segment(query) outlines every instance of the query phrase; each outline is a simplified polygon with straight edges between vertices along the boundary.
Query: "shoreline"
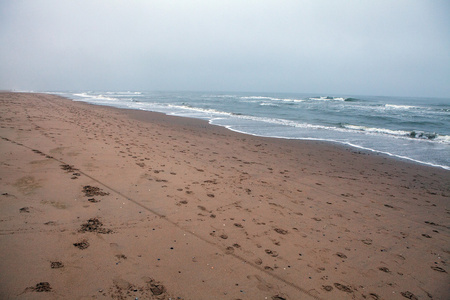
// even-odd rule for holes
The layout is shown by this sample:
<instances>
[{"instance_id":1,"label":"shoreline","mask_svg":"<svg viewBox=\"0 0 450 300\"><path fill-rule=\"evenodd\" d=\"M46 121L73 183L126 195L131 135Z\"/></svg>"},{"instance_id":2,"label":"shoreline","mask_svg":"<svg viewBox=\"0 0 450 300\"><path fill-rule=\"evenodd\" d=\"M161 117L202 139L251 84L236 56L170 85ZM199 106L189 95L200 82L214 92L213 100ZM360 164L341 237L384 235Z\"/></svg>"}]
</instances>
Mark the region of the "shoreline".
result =
<instances>
[{"instance_id":1,"label":"shoreline","mask_svg":"<svg viewBox=\"0 0 450 300\"><path fill-rule=\"evenodd\" d=\"M421 160L412 158L398 154L393 153L363 146L357 145L350 142L329 139L311 138L293 138L273 136L267 136L254 134L242 131L236 130L228 126L216 125L211 123L212 120L206 120L211 125L218 126L226 128L229 130L246 135L254 136L259 137L279 139L293 140L308 141L318 141L325 142L333 144L339 144L344 146L348 146L352 147L356 149L384 155L402 161L407 161L418 164L423 165L439 168L450 171L450 165L443 165L430 162L426 162ZM72 101L86 103L92 105L103 106L117 108L117 107L112 106L104 104L97 104L82 100L78 100L70 98L65 96L60 96ZM175 116L180 117L191 118L199 120L204 120L206 119L177 115L172 115L167 113L149 110L143 110L157 113L161 113L168 116ZM141 110L134 108L119 108L117 109L136 110ZM50 95L60 95L57 93L47 93Z\"/></svg>"},{"instance_id":2,"label":"shoreline","mask_svg":"<svg viewBox=\"0 0 450 300\"><path fill-rule=\"evenodd\" d=\"M306 138L296 138L274 137L268 137L259 135L255 135L225 127L227 129L237 133L253 136L266 138L277 139L293 140L302 141L315 141L327 143L331 145L339 145L346 148L349 147L353 148L355 150L364 151L368 153L371 153L375 155L383 155L392 159L397 160L401 162L406 163L418 164L418 165L430 167L442 169L450 171L450 166L439 165L431 163L418 160L404 156L402 156L382 151L353 144L349 142L342 142L334 140Z\"/></svg>"},{"instance_id":3,"label":"shoreline","mask_svg":"<svg viewBox=\"0 0 450 300\"><path fill-rule=\"evenodd\" d=\"M0 268L8 271L0 275L0 295L5 298L30 299L87 298L212 299L402 299L411 295L420 298L444 299L449 296L450 226L449 222L450 174L445 169L422 165L327 142L269 138L243 134L193 118L171 116L160 113L95 105L47 94L0 93L0 146L2 167L0 171ZM45 282L52 288L47 292L37 291L46 287Z\"/></svg>"}]
</instances>

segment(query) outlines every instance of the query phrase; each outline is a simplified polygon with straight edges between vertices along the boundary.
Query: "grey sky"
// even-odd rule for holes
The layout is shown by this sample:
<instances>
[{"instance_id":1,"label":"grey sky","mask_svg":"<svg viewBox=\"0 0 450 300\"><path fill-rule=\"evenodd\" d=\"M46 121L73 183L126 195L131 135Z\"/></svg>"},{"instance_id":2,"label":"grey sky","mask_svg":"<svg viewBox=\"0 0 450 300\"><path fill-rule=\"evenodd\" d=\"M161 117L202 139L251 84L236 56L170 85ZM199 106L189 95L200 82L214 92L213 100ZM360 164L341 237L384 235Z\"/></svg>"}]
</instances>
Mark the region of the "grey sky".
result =
<instances>
[{"instance_id":1,"label":"grey sky","mask_svg":"<svg viewBox=\"0 0 450 300\"><path fill-rule=\"evenodd\" d=\"M107 0L72 1L58 0L0 0L0 89L45 90L181 90L226 91L313 92L348 94L424 96L449 97L450 91L450 2L429 0L379 0L375 1L351 0L309 1L293 0L180 1L174 0L121 1Z\"/></svg>"}]
</instances>

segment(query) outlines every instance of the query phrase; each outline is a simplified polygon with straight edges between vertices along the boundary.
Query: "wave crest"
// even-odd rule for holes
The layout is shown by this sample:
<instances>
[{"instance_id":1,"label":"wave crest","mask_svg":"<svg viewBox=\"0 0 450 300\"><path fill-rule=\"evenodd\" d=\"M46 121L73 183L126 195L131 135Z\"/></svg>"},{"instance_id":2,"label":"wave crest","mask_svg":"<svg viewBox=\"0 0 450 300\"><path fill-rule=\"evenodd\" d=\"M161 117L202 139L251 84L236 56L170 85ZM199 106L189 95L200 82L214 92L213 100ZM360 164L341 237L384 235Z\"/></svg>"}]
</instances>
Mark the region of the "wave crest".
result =
<instances>
[{"instance_id":1,"label":"wave crest","mask_svg":"<svg viewBox=\"0 0 450 300\"><path fill-rule=\"evenodd\" d=\"M450 136L444 135L440 135L434 132L412 131L398 130L394 130L383 128L375 128L363 126L345 124L341 126L346 129L363 132L378 134L382 134L400 137L410 138L417 139L434 141L446 144L450 144Z\"/></svg>"}]
</instances>

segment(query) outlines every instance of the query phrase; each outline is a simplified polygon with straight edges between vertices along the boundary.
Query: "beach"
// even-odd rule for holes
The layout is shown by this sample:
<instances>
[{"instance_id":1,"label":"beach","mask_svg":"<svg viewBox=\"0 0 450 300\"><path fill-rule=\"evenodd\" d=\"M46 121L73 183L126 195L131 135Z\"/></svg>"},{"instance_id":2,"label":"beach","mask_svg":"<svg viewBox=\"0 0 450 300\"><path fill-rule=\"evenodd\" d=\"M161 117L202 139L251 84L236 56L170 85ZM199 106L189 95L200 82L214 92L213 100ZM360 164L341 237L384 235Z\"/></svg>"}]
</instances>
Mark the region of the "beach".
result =
<instances>
[{"instance_id":1,"label":"beach","mask_svg":"<svg viewBox=\"0 0 450 300\"><path fill-rule=\"evenodd\" d=\"M266 138L237 133L201 120L170 116L153 112L120 109L75 102L55 95L1 92L0 97L0 148L1 158L0 181L0 298L5 299L348 299L448 299L450 295L449 259L450 255L450 171L392 158L388 156L333 143Z\"/></svg>"}]
</instances>

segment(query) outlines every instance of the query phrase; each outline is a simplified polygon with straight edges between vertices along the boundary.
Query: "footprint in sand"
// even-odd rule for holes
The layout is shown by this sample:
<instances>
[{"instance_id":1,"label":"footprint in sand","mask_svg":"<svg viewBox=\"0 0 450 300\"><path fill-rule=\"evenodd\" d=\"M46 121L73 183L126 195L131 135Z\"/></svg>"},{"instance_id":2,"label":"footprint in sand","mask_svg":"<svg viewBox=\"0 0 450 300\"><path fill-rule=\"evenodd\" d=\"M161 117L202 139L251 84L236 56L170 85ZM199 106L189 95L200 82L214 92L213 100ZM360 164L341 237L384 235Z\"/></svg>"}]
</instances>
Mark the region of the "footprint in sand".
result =
<instances>
[{"instance_id":1,"label":"footprint in sand","mask_svg":"<svg viewBox=\"0 0 450 300\"><path fill-rule=\"evenodd\" d=\"M272 296L272 300L286 300L286 298L282 296L278 295L274 295L276 296Z\"/></svg>"},{"instance_id":2,"label":"footprint in sand","mask_svg":"<svg viewBox=\"0 0 450 300\"><path fill-rule=\"evenodd\" d=\"M446 273L447 273L446 270L440 267L436 266L431 266L431 270L432 269L439 272Z\"/></svg>"},{"instance_id":3,"label":"footprint in sand","mask_svg":"<svg viewBox=\"0 0 450 300\"><path fill-rule=\"evenodd\" d=\"M101 191L103 190L97 187L87 185L83 187L83 194L84 192L86 197L101 196L105 196L110 194L107 192Z\"/></svg>"},{"instance_id":4,"label":"footprint in sand","mask_svg":"<svg viewBox=\"0 0 450 300\"><path fill-rule=\"evenodd\" d=\"M419 299L412 293L408 291L404 292L401 292L401 295L406 298L408 299L417 300Z\"/></svg>"},{"instance_id":5,"label":"footprint in sand","mask_svg":"<svg viewBox=\"0 0 450 300\"><path fill-rule=\"evenodd\" d=\"M387 273L391 273L391 271L386 267L379 267L378 269L383 272Z\"/></svg>"},{"instance_id":6,"label":"footprint in sand","mask_svg":"<svg viewBox=\"0 0 450 300\"><path fill-rule=\"evenodd\" d=\"M350 293L354 292L352 291L354 290L350 287L339 283L334 283L334 286L338 289L345 292Z\"/></svg>"},{"instance_id":7,"label":"footprint in sand","mask_svg":"<svg viewBox=\"0 0 450 300\"><path fill-rule=\"evenodd\" d=\"M234 247L230 246L226 248L225 252L226 254L230 254L234 253Z\"/></svg>"},{"instance_id":8,"label":"footprint in sand","mask_svg":"<svg viewBox=\"0 0 450 300\"><path fill-rule=\"evenodd\" d=\"M369 295L370 299L378 300L381 299L379 295L378 297L378 295L374 293L370 293ZM365 297L364 295L363 297Z\"/></svg>"},{"instance_id":9,"label":"footprint in sand","mask_svg":"<svg viewBox=\"0 0 450 300\"><path fill-rule=\"evenodd\" d=\"M285 235L289 232L288 231L283 229L277 228L275 228L274 231L280 234Z\"/></svg>"},{"instance_id":10,"label":"footprint in sand","mask_svg":"<svg viewBox=\"0 0 450 300\"><path fill-rule=\"evenodd\" d=\"M279 254L275 251L273 251L269 249L265 249L266 254L267 254L273 257L277 257L278 255Z\"/></svg>"},{"instance_id":11,"label":"footprint in sand","mask_svg":"<svg viewBox=\"0 0 450 300\"><path fill-rule=\"evenodd\" d=\"M322 287L325 291L329 292L333 290L333 287L329 285L323 285Z\"/></svg>"},{"instance_id":12,"label":"footprint in sand","mask_svg":"<svg viewBox=\"0 0 450 300\"><path fill-rule=\"evenodd\" d=\"M198 205L197 207L201 210L203 211L207 211L207 209L203 206Z\"/></svg>"},{"instance_id":13,"label":"footprint in sand","mask_svg":"<svg viewBox=\"0 0 450 300\"><path fill-rule=\"evenodd\" d=\"M24 208L20 208L19 211L21 213L30 213L30 211L29 207L22 207Z\"/></svg>"},{"instance_id":14,"label":"footprint in sand","mask_svg":"<svg viewBox=\"0 0 450 300\"><path fill-rule=\"evenodd\" d=\"M32 292L51 292L52 289L49 283L47 282L41 282L37 284L33 287L29 287L25 289L25 292L31 291Z\"/></svg>"},{"instance_id":15,"label":"footprint in sand","mask_svg":"<svg viewBox=\"0 0 450 300\"><path fill-rule=\"evenodd\" d=\"M114 280L113 281L113 285L110 287L108 292L111 298L118 299L132 298L137 299L170 299L165 286L149 277L144 286L138 286L119 278Z\"/></svg>"},{"instance_id":16,"label":"footprint in sand","mask_svg":"<svg viewBox=\"0 0 450 300\"><path fill-rule=\"evenodd\" d=\"M335 255L341 258L345 259L348 257L346 255L340 252L337 252Z\"/></svg>"},{"instance_id":17,"label":"footprint in sand","mask_svg":"<svg viewBox=\"0 0 450 300\"><path fill-rule=\"evenodd\" d=\"M73 176L77 178L79 177L77 176L82 176L80 175L82 174L75 172L79 170L72 165L64 164L59 166L61 167L61 169L65 171L67 172L65 173L72 173ZM74 178L72 177L72 179L76 179Z\"/></svg>"},{"instance_id":18,"label":"footprint in sand","mask_svg":"<svg viewBox=\"0 0 450 300\"><path fill-rule=\"evenodd\" d=\"M93 232L103 234L109 234L113 232L111 229L107 229L103 228L103 224L99 219L95 218L92 218L88 220L87 223L82 224L81 228L80 228L79 232Z\"/></svg>"},{"instance_id":19,"label":"footprint in sand","mask_svg":"<svg viewBox=\"0 0 450 300\"><path fill-rule=\"evenodd\" d=\"M367 245L371 245L372 244L372 240L370 239L369 239L362 240L363 243Z\"/></svg>"},{"instance_id":20,"label":"footprint in sand","mask_svg":"<svg viewBox=\"0 0 450 300\"><path fill-rule=\"evenodd\" d=\"M90 246L87 240L84 239L79 242L72 244L76 247L82 250L86 249Z\"/></svg>"},{"instance_id":21,"label":"footprint in sand","mask_svg":"<svg viewBox=\"0 0 450 300\"><path fill-rule=\"evenodd\" d=\"M254 281L254 283L259 290L266 292L268 292L273 289L273 285L267 282L261 277L258 275L248 275L247 278Z\"/></svg>"},{"instance_id":22,"label":"footprint in sand","mask_svg":"<svg viewBox=\"0 0 450 300\"><path fill-rule=\"evenodd\" d=\"M52 269L56 269L63 268L64 266L64 264L62 262L58 261L53 261L55 262L51 262L51 267Z\"/></svg>"},{"instance_id":23,"label":"footprint in sand","mask_svg":"<svg viewBox=\"0 0 450 300\"><path fill-rule=\"evenodd\" d=\"M127 256L123 254L119 254L115 255L116 258L120 260L126 260L127 258Z\"/></svg>"}]
</instances>

